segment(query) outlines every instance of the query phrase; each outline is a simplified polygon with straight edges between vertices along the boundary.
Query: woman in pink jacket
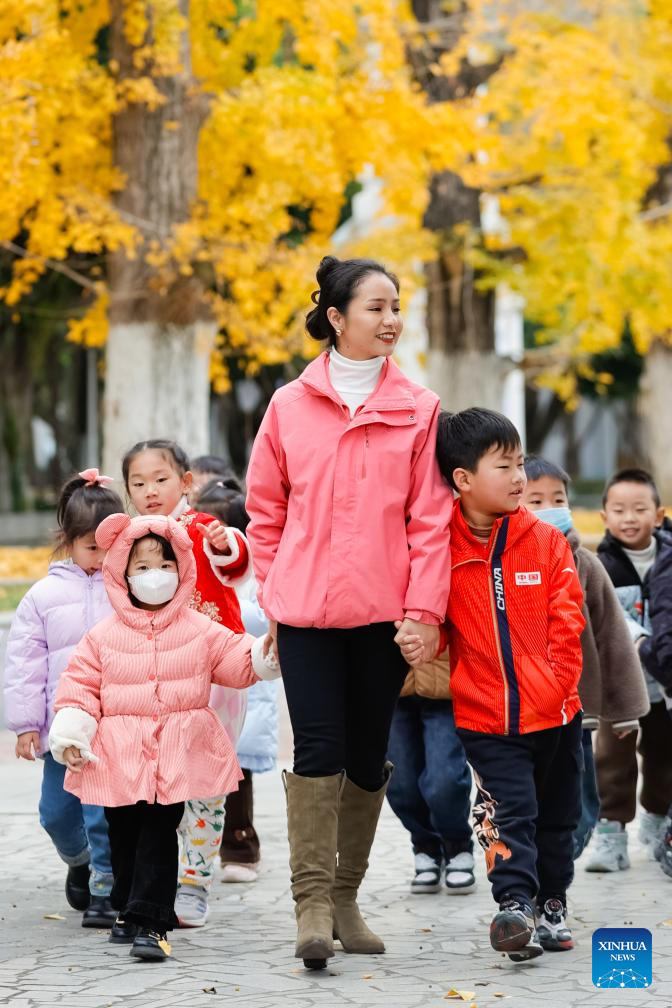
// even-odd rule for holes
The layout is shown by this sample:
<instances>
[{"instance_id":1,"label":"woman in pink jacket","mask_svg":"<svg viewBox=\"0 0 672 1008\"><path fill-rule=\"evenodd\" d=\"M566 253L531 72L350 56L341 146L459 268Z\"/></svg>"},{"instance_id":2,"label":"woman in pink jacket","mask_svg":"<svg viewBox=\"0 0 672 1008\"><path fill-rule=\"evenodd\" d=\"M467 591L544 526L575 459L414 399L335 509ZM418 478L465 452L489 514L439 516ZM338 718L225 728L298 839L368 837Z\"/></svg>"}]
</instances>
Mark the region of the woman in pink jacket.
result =
<instances>
[{"instance_id":1,"label":"woman in pink jacket","mask_svg":"<svg viewBox=\"0 0 672 1008\"><path fill-rule=\"evenodd\" d=\"M296 954L308 968L324 968L337 935L345 952L382 953L385 945L363 922L355 899L365 871L387 783L385 760L391 717L407 669L398 644L408 636L420 636L426 658L435 657L449 589L448 529L453 495L441 481L434 451L439 399L434 393L408 380L390 358L402 331L398 280L375 260L324 258L317 272L319 288L306 324L310 335L330 346L300 376L274 394L256 438L247 475L250 542L261 605L272 623L267 645L277 647L294 734L294 772L286 775L291 874L298 929Z\"/></svg>"},{"instance_id":2,"label":"woman in pink jacket","mask_svg":"<svg viewBox=\"0 0 672 1008\"><path fill-rule=\"evenodd\" d=\"M132 954L141 959L165 959L170 951L165 932L178 923L173 910L177 884L177 829L183 814L185 801L195 794L234 791L242 775L229 737L208 701L212 683L243 689L263 676L272 676L261 658L263 640L236 634L188 607L197 575L188 533L172 518L159 515L133 518L118 513L101 522L95 540L107 553L102 572L114 613L92 629L78 646L59 682L49 740L53 757L68 766L64 787L87 803L105 806L115 880L110 901L119 914L109 939L115 943L133 942Z\"/></svg>"}]
</instances>

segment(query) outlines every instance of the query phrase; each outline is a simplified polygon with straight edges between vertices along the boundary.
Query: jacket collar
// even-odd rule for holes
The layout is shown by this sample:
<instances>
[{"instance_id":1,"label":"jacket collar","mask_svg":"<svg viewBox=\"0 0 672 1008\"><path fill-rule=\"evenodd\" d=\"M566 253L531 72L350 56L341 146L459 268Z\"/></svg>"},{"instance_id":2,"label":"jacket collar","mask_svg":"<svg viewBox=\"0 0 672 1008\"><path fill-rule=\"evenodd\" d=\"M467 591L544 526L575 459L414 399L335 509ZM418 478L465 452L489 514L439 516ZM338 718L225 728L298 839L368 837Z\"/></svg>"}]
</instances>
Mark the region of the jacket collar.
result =
<instances>
[{"instance_id":1,"label":"jacket collar","mask_svg":"<svg viewBox=\"0 0 672 1008\"><path fill-rule=\"evenodd\" d=\"M573 554L575 556L578 550L581 545L581 540L579 535L573 527L568 530L569 531L565 534Z\"/></svg>"},{"instance_id":2,"label":"jacket collar","mask_svg":"<svg viewBox=\"0 0 672 1008\"><path fill-rule=\"evenodd\" d=\"M468 526L462 510L461 503L458 498L451 522L451 549L454 562L463 562L472 559L484 559L484 550L489 556L493 550L502 526L507 523L506 538L501 551L507 551L539 520L535 514L523 506L519 506L514 512L495 519L488 543L484 544L475 538Z\"/></svg>"},{"instance_id":3,"label":"jacket collar","mask_svg":"<svg viewBox=\"0 0 672 1008\"><path fill-rule=\"evenodd\" d=\"M416 401L412 385L393 360L388 358L383 365L377 385L359 412L371 413L401 410L414 412ZM341 406L342 402L332 385L329 376L329 355L326 351L306 366L298 379L311 393L325 396Z\"/></svg>"}]
</instances>

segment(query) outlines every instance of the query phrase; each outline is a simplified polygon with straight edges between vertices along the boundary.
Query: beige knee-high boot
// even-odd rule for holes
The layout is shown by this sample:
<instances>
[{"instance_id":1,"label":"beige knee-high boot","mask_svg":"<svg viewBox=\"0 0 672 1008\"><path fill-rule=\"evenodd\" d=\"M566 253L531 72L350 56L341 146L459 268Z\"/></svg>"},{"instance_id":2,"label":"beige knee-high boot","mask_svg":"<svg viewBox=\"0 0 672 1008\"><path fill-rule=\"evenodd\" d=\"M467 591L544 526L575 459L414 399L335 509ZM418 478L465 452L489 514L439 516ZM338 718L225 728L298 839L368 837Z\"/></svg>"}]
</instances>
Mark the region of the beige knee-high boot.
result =
<instances>
[{"instance_id":1,"label":"beige knee-high boot","mask_svg":"<svg viewBox=\"0 0 672 1008\"><path fill-rule=\"evenodd\" d=\"M372 793L363 790L346 778L340 803L338 830L338 859L332 892L334 921L334 936L340 939L343 949L349 953L380 954L386 950L383 941L368 928L361 915L356 900L358 890L368 867L368 860L392 767L387 763L385 784L377 791Z\"/></svg>"},{"instance_id":2,"label":"beige knee-high boot","mask_svg":"<svg viewBox=\"0 0 672 1008\"><path fill-rule=\"evenodd\" d=\"M283 775L287 795L288 827L292 894L296 905L297 937L295 956L302 959L307 968L320 969L326 967L326 960L334 955L331 893L335 874L339 803L344 777L343 772L329 777L307 778L286 771Z\"/></svg>"}]
</instances>

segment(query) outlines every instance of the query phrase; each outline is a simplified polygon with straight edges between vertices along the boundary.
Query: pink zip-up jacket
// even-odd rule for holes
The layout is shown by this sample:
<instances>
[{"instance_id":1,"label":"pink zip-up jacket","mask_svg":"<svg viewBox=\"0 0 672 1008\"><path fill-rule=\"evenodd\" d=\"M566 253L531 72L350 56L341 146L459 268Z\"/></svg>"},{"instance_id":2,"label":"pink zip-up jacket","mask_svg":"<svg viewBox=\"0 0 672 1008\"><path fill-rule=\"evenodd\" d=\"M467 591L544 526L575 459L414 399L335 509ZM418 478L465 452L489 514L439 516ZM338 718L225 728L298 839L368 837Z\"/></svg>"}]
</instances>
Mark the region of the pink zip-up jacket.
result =
<instances>
[{"instance_id":1,"label":"pink zip-up jacket","mask_svg":"<svg viewBox=\"0 0 672 1008\"><path fill-rule=\"evenodd\" d=\"M88 741L96 762L87 762L80 773L66 772L64 787L85 803L115 807L143 801L170 805L203 794L225 794L236 789L242 774L229 736L209 703L211 683L243 689L259 679L252 666L251 650L255 637L237 634L188 607L196 581L196 567L188 532L171 518L158 515L132 518L119 513L105 519L95 532L98 544L108 550L103 567L105 586L115 613L99 622L77 646L58 684L50 741L55 758L60 758L65 743L85 748ZM156 612L134 607L130 599L125 574L133 542L151 531L168 538L178 561L179 583L175 597ZM83 722L72 718L82 712Z\"/></svg>"},{"instance_id":2,"label":"pink zip-up jacket","mask_svg":"<svg viewBox=\"0 0 672 1008\"><path fill-rule=\"evenodd\" d=\"M247 529L262 608L268 617L292 626L349 628L410 617L435 626L443 622L450 586L449 526L454 495L442 481L434 454L439 398L431 391L407 379L391 359L384 362L377 387L353 417L329 381L329 355L325 352L308 365L300 377L274 393L255 441L247 475L247 509L252 519Z\"/></svg>"}]
</instances>

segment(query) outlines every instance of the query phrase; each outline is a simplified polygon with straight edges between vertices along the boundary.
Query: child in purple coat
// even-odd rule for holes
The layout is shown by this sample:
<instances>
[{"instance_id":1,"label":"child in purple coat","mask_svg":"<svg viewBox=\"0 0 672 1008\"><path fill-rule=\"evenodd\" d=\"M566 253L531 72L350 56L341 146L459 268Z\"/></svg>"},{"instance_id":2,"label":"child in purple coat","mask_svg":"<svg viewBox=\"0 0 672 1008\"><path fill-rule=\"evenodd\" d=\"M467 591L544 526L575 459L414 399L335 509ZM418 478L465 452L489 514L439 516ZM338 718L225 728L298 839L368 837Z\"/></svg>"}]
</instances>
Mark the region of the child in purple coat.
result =
<instances>
[{"instance_id":1,"label":"child in purple coat","mask_svg":"<svg viewBox=\"0 0 672 1008\"><path fill-rule=\"evenodd\" d=\"M119 496L103 484L112 481L91 468L71 479L61 491L57 513L58 531L55 552L67 558L51 564L47 575L31 588L20 603L9 631L5 670L5 706L7 726L17 734L16 757L32 761L38 755L44 762L39 812L41 824L48 833L60 857L68 866L65 889L67 901L75 909L83 912L83 927L110 928L117 916L108 901L113 881L107 825L103 807L85 805L62 787L66 768L54 760L49 750L48 731L54 716L53 705L58 682L76 645L97 622L111 613L101 572L104 552L95 542L95 529L106 516L125 510Z\"/></svg>"}]
</instances>

